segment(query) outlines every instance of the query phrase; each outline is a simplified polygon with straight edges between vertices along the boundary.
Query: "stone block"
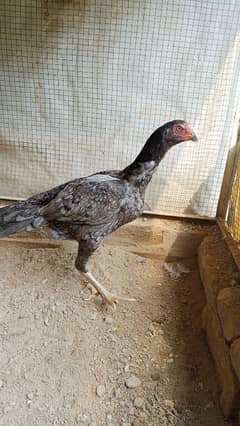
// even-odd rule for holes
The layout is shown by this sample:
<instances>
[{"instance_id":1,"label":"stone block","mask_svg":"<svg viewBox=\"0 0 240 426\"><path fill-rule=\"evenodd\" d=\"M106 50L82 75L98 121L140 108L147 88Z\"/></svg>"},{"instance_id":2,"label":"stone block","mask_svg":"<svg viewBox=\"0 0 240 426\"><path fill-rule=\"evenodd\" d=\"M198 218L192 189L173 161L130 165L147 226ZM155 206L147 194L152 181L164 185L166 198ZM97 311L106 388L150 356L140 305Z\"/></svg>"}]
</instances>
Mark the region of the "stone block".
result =
<instances>
[{"instance_id":1,"label":"stone block","mask_svg":"<svg viewBox=\"0 0 240 426\"><path fill-rule=\"evenodd\" d=\"M236 339L240 337L240 287L236 287L234 288L226 288L221 290L218 295L217 300L217 307L219 316L223 330L224 337L229 343Z\"/></svg>"},{"instance_id":2,"label":"stone block","mask_svg":"<svg viewBox=\"0 0 240 426\"><path fill-rule=\"evenodd\" d=\"M206 331L208 343L211 352L215 362L221 389L221 393L220 402L224 415L229 418L237 414L240 407L240 386L233 368L231 361L229 347L224 338L219 318L215 310L208 307L207 312L205 308L203 313L204 323L204 327Z\"/></svg>"},{"instance_id":3,"label":"stone block","mask_svg":"<svg viewBox=\"0 0 240 426\"><path fill-rule=\"evenodd\" d=\"M240 338L239 338L232 343L230 351L231 358L234 369L239 381L240 381Z\"/></svg>"},{"instance_id":4,"label":"stone block","mask_svg":"<svg viewBox=\"0 0 240 426\"><path fill-rule=\"evenodd\" d=\"M200 275L205 291L207 301L207 305L217 312L217 297L220 291L225 288L231 286L231 280L239 280L239 274L231 255L224 242L218 234L213 236L209 236L205 238L199 247L198 252L198 259Z\"/></svg>"}]
</instances>

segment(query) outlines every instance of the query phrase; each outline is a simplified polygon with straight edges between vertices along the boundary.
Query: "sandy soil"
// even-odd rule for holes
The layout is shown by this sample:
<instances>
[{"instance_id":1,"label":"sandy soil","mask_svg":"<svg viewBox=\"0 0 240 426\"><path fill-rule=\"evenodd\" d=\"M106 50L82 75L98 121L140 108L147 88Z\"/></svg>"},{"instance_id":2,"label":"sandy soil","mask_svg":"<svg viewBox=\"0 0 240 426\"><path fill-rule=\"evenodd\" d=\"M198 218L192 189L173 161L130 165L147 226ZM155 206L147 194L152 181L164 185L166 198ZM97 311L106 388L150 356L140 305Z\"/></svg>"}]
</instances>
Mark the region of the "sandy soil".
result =
<instances>
[{"instance_id":1,"label":"sandy soil","mask_svg":"<svg viewBox=\"0 0 240 426\"><path fill-rule=\"evenodd\" d=\"M197 270L196 257L180 259L187 272L176 279L172 279L163 268L165 257L170 253L153 236L146 240L144 232L139 234L129 228L125 235L110 237L91 260L92 272L109 288L119 293L136 297L137 303L120 303L115 311L109 310L105 312L99 297L89 298L89 292L83 280L74 268L76 243L65 242L43 248L37 244L2 242L0 246L0 299L0 424L6 426L68 425L115 426L119 425L150 426L172 425L179 426L220 426L231 424L224 421L218 405L218 387L213 365L201 326L201 310L204 303L204 297ZM162 221L162 227L175 232L175 225Z\"/></svg>"}]
</instances>

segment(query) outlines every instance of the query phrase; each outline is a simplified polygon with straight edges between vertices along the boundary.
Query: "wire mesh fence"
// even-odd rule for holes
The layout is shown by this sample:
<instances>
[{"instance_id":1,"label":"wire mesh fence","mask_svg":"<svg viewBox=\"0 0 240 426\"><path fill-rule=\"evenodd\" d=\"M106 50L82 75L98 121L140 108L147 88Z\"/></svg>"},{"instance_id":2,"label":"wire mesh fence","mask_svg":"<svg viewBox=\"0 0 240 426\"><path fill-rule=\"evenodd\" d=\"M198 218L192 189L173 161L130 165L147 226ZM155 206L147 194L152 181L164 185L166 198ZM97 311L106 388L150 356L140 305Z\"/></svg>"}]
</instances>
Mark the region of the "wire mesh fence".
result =
<instances>
[{"instance_id":1,"label":"wire mesh fence","mask_svg":"<svg viewBox=\"0 0 240 426\"><path fill-rule=\"evenodd\" d=\"M240 3L234 0L108 0L38 0L8 1L0 1L0 26L1 30L0 51L0 108L1 124L0 147L0 197L23 198L67 180L105 169L121 168L132 161L151 132L165 121L177 118L185 119L193 125L200 137L200 144L188 144L174 148L163 161L148 190L147 201L154 210L164 213L180 214L185 213L211 216L215 215L228 149L231 145L236 123L240 90L240 45L239 41Z\"/></svg>"}]
</instances>

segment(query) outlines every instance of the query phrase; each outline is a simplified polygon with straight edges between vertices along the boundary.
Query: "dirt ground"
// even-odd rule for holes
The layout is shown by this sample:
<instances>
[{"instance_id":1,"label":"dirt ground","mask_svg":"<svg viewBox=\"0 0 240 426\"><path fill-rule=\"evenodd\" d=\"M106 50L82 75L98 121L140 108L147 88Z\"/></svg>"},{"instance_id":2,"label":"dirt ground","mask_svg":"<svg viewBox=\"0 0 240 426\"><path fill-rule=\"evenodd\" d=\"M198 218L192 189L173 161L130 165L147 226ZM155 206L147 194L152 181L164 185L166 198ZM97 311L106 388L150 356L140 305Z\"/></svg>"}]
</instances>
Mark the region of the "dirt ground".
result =
<instances>
[{"instance_id":1,"label":"dirt ground","mask_svg":"<svg viewBox=\"0 0 240 426\"><path fill-rule=\"evenodd\" d=\"M20 239L2 241L0 245L0 348L0 425L9 426L80 425L103 426L159 426L163 425L186 426L220 426L234 424L224 421L218 403L219 392L214 367L201 326L201 310L204 303L204 297L197 269L196 250L187 243L186 254L182 255L179 243L194 233L193 241L195 245L206 231L189 225L161 220L156 229L156 220L140 221L139 233L136 227L128 227L108 239L91 260L91 270L106 287L119 293L136 297L136 302L120 303L115 311L111 310L105 311L99 297L89 298L89 292L82 277L73 267L77 244L70 242L48 243L45 239L43 245L31 240L21 243ZM170 265L170 276L165 269L166 256L168 261L180 262L180 266ZM177 235L179 230L183 231L182 237Z\"/></svg>"}]
</instances>

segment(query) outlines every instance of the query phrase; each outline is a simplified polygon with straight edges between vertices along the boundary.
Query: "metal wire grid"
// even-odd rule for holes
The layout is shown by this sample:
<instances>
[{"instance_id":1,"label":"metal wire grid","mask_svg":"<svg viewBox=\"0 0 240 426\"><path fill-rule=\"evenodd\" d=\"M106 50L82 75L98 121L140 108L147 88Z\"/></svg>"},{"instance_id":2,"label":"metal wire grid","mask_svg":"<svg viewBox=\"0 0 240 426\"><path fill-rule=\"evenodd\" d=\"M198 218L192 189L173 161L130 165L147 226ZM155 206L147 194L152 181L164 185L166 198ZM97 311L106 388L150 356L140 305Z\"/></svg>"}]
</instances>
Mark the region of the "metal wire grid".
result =
<instances>
[{"instance_id":1,"label":"metal wire grid","mask_svg":"<svg viewBox=\"0 0 240 426\"><path fill-rule=\"evenodd\" d=\"M176 147L168 155L161 165L148 190L147 200L154 210L177 214L183 213L215 215L230 139L235 123L239 92L240 46L239 39L240 5L238 1L158 0L104 0L69 1L51 0L14 0L0 2L0 23L1 29L0 52L1 58L0 71L1 97L0 110L1 120L0 159L1 181L0 196L5 197L25 197L64 181L96 171L123 167L133 159L151 132L165 121L176 118L185 118L193 124L200 136L200 143Z\"/></svg>"}]
</instances>

